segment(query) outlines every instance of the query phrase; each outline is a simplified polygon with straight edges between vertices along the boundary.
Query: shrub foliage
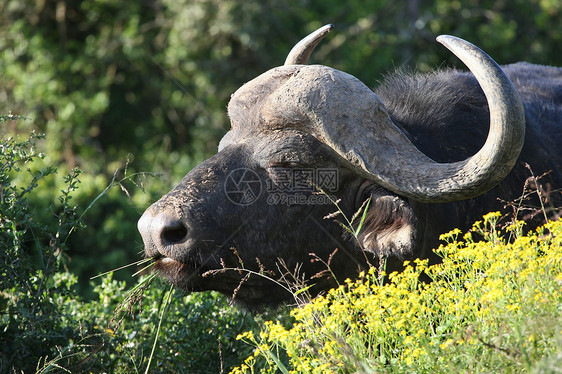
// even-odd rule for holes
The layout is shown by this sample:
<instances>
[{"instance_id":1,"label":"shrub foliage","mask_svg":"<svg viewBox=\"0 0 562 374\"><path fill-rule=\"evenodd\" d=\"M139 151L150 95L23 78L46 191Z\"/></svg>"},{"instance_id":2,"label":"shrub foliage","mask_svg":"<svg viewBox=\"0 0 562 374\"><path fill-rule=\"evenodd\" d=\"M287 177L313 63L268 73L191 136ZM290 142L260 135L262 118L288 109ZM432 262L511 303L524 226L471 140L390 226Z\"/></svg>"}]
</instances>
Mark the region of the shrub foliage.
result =
<instances>
[{"instance_id":1,"label":"shrub foliage","mask_svg":"<svg viewBox=\"0 0 562 374\"><path fill-rule=\"evenodd\" d=\"M59 199L49 207L48 213L37 214L37 208L30 201L39 191L46 178L60 178L55 168L49 166L37 171L33 164L43 159L44 155L37 151L37 144L44 136L32 133L27 139L0 136L0 285L0 373L94 372L119 373L141 372L150 368L151 373L183 372L196 373L218 372L237 363L250 352L250 348L235 339L237 334L256 325L253 315L229 306L226 298L214 293L186 295L169 290L169 286L151 277L141 279L131 293L124 281L114 281L112 272L89 283L94 299L87 299L79 294L78 275L68 272L68 240L71 234L82 229L78 206L73 204L73 194L80 186L78 168L62 178L65 188L59 191ZM0 117L1 121L17 120L18 116L6 115Z\"/></svg>"}]
</instances>

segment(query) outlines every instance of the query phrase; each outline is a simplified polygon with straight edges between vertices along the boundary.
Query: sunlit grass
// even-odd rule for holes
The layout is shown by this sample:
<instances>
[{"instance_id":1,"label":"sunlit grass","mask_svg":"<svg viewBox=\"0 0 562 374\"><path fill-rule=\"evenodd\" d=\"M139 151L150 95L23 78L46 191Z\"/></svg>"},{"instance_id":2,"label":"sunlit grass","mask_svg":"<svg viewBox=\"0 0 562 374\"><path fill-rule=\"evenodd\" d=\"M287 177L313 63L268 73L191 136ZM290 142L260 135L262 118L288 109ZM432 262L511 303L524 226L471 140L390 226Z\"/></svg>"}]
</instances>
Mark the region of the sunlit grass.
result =
<instances>
[{"instance_id":1,"label":"sunlit grass","mask_svg":"<svg viewBox=\"0 0 562 374\"><path fill-rule=\"evenodd\" d=\"M354 372L368 373L375 372L556 372L562 365L562 221L553 222L525 236L520 234L520 224L514 225L502 233L495 227L499 214L491 213L475 224L472 231L462 237L458 229L442 237L445 243L437 250L444 260L440 265L428 266L426 261L418 260L407 265L403 272L390 274L382 285L374 268L355 281L347 280L345 284L291 312L294 323L289 329L276 322L265 322L259 332L245 332L237 337L256 347L254 353L231 373L247 373L256 371L297 373ZM433 281L424 283L419 280L423 272ZM511 234L516 238L509 243L503 239ZM485 239L475 240L476 235Z\"/></svg>"}]
</instances>

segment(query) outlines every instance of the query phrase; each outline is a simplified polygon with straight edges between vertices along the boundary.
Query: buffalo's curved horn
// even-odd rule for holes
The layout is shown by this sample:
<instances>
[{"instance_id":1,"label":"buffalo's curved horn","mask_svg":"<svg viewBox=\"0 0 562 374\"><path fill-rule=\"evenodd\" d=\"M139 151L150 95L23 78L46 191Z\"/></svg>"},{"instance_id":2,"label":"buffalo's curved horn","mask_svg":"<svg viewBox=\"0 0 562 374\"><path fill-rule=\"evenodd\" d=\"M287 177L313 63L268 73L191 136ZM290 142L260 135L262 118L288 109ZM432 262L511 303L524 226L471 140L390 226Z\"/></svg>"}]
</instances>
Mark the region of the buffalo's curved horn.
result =
<instances>
[{"instance_id":1,"label":"buffalo's curved horn","mask_svg":"<svg viewBox=\"0 0 562 374\"><path fill-rule=\"evenodd\" d=\"M525 124L523 105L512 83L499 66L484 52L470 43L459 38L443 35L436 39L462 60L475 76L487 98L490 114L490 130L484 146L473 156L463 161L448 163L438 163L430 159L417 149L392 122L384 109L370 121L376 122L377 135L364 137L352 131L355 140L347 136L341 137L341 132L324 126L324 134L333 149L351 163L357 171L387 188L401 195L423 202L446 202L471 198L483 193L494 187L510 172L518 157L524 142ZM374 95L373 102L379 98Z\"/></svg>"},{"instance_id":2,"label":"buffalo's curved horn","mask_svg":"<svg viewBox=\"0 0 562 374\"><path fill-rule=\"evenodd\" d=\"M438 199L448 201L473 197L487 191L497 185L513 168L523 146L525 134L525 120L524 109L520 98L512 83L495 61L484 52L475 46L459 38L447 35L441 35L436 39L460 59L470 70L474 74L486 96L488 103L490 115L490 129L486 142L479 152L466 160L444 166L435 166L435 179L430 182L438 188L435 195ZM436 200L430 193L427 200Z\"/></svg>"},{"instance_id":3,"label":"buffalo's curved horn","mask_svg":"<svg viewBox=\"0 0 562 374\"><path fill-rule=\"evenodd\" d=\"M334 26L332 24L328 24L318 29L310 34L304 38L293 47L289 53L285 61L284 65L290 65L307 64L309 58L311 54L314 49L318 44L331 30Z\"/></svg>"}]
</instances>

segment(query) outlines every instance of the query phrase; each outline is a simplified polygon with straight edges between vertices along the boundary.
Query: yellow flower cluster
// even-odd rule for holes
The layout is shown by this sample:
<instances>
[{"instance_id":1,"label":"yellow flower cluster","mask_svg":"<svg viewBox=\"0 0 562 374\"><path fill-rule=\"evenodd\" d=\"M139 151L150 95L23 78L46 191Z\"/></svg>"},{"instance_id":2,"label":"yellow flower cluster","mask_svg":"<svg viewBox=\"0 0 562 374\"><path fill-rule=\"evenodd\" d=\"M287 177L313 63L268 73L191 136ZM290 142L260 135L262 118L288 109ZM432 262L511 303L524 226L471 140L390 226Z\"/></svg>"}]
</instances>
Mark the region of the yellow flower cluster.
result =
<instances>
[{"instance_id":1,"label":"yellow flower cluster","mask_svg":"<svg viewBox=\"0 0 562 374\"><path fill-rule=\"evenodd\" d=\"M553 222L526 236L519 235L521 224L513 225L505 234L496 228L497 214L492 212L474 225L472 232L484 238L481 242L473 240L473 234L467 234L459 242L460 230L455 230L441 238L447 243L436 251L444 258L441 264L430 266L423 260L406 263L404 272L390 274L382 284L374 268L356 280L347 280L345 284L292 311L293 324L289 329L276 322L266 322L257 337L251 331L238 336L256 347L255 353L231 373L275 372L292 373L404 372L515 372L531 368L546 357L560 355L562 328L562 221ZM419 280L422 272L433 281L425 283Z\"/></svg>"}]
</instances>

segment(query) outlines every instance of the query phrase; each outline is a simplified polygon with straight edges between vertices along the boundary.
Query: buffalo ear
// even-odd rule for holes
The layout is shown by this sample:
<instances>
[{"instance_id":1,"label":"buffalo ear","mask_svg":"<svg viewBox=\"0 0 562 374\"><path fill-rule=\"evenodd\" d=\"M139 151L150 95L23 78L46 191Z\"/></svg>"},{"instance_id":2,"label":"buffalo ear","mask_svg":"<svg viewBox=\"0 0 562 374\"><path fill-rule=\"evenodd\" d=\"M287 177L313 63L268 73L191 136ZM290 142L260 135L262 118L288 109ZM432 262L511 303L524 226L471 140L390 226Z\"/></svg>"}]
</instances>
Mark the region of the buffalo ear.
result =
<instances>
[{"instance_id":1,"label":"buffalo ear","mask_svg":"<svg viewBox=\"0 0 562 374\"><path fill-rule=\"evenodd\" d=\"M357 239L362 249L372 253L378 258L391 257L402 259L408 258L414 252L417 221L414 212L410 206L406 201L384 189L378 188L370 194L371 202L370 200L363 224L357 236ZM361 212L356 219L354 223L355 227L358 228L363 213Z\"/></svg>"}]
</instances>

